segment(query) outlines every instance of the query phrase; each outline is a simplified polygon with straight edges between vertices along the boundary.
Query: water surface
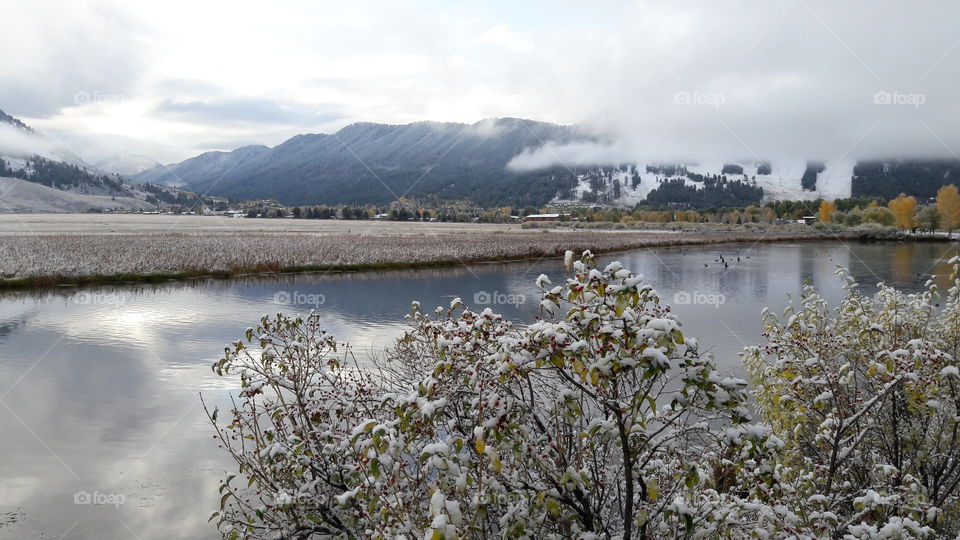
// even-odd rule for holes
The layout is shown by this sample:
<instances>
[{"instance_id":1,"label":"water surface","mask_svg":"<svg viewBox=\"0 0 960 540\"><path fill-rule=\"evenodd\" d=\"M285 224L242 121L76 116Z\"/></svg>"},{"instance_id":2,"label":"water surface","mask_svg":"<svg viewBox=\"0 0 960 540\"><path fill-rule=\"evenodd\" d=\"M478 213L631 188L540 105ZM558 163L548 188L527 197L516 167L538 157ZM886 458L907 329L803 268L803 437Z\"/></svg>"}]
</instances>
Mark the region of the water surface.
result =
<instances>
[{"instance_id":1,"label":"water surface","mask_svg":"<svg viewBox=\"0 0 960 540\"><path fill-rule=\"evenodd\" d=\"M542 260L421 270L178 282L165 284L61 289L53 291L5 293L0 303L0 538L217 538L216 530L205 520L218 507L217 482L233 465L216 447L198 398L201 391L208 404L225 407L230 393L237 393L237 380L215 376L209 368L229 342L237 339L264 314L317 308L338 340L351 342L360 358L384 348L404 330L403 318L412 300L420 300L426 310L459 296L472 305L475 301L509 302L489 306L518 322L530 321L537 313L536 276L545 272L556 285L565 277L559 260ZM683 319L685 335L698 337L702 348L711 350L723 371L743 376L737 353L746 345L761 342L759 312L765 305L779 313L806 281L835 303L843 292L834 272L839 264L848 268L869 294L880 281L917 291L932 274L945 283L949 260L957 251L948 244L851 244L813 243L646 249L601 257L604 264L615 259L646 278Z\"/></svg>"}]
</instances>

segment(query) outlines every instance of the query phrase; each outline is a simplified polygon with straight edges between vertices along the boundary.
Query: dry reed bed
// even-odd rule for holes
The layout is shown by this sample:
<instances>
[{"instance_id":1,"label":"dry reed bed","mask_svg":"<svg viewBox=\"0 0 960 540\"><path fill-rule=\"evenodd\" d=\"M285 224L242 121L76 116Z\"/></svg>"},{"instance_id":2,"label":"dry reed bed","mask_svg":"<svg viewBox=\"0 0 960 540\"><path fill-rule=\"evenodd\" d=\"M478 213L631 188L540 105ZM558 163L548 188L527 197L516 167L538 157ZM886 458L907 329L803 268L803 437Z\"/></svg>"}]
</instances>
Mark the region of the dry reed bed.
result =
<instances>
[{"instance_id":1,"label":"dry reed bed","mask_svg":"<svg viewBox=\"0 0 960 540\"><path fill-rule=\"evenodd\" d=\"M577 252L588 249L599 253L645 247L706 244L722 242L784 241L835 238L835 234L768 232L764 233L684 234L660 235L580 231L576 232L469 233L413 236L323 235L275 233L172 234L87 234L24 236L0 236L0 287L104 281L307 270L412 267L540 257L559 255L569 249Z\"/></svg>"}]
</instances>

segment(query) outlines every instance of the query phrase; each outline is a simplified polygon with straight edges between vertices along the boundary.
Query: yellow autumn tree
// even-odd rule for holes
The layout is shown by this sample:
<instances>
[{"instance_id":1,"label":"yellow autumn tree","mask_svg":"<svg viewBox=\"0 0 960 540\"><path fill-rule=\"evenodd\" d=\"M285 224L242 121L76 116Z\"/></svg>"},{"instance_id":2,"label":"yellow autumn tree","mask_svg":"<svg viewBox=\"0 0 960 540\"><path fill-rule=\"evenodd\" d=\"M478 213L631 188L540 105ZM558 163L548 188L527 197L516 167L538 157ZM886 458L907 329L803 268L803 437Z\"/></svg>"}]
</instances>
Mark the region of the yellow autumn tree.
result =
<instances>
[{"instance_id":1,"label":"yellow autumn tree","mask_svg":"<svg viewBox=\"0 0 960 540\"><path fill-rule=\"evenodd\" d=\"M761 211L761 221L767 223L772 224L776 222L777 216L775 210L769 207L764 207Z\"/></svg>"},{"instance_id":2,"label":"yellow autumn tree","mask_svg":"<svg viewBox=\"0 0 960 540\"><path fill-rule=\"evenodd\" d=\"M833 221L833 215L837 210L835 203L833 201L825 200L821 202L819 209L819 220L825 223L829 223Z\"/></svg>"},{"instance_id":3,"label":"yellow autumn tree","mask_svg":"<svg viewBox=\"0 0 960 540\"><path fill-rule=\"evenodd\" d=\"M938 191L936 201L938 210L941 216L941 225L951 233L955 227L960 226L960 193L955 185L951 184L943 187Z\"/></svg>"},{"instance_id":4,"label":"yellow autumn tree","mask_svg":"<svg viewBox=\"0 0 960 540\"><path fill-rule=\"evenodd\" d=\"M888 206L894 215L896 226L901 229L911 229L916 227L915 215L917 203L915 198L902 193L895 199L890 201Z\"/></svg>"}]
</instances>

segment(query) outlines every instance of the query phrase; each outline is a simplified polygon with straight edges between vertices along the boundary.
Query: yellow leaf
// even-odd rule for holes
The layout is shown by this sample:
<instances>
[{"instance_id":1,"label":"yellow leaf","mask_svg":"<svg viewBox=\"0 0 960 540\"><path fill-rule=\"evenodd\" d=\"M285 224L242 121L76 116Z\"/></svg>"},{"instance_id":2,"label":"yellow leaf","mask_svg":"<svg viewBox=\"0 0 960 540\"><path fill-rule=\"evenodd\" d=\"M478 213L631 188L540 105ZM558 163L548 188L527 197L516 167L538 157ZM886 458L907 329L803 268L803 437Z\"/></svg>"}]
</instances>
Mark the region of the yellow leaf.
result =
<instances>
[{"instance_id":1,"label":"yellow leaf","mask_svg":"<svg viewBox=\"0 0 960 540\"><path fill-rule=\"evenodd\" d=\"M502 469L502 464L499 457L497 452L491 448L491 451L487 453L492 465L495 472L500 472Z\"/></svg>"},{"instance_id":2,"label":"yellow leaf","mask_svg":"<svg viewBox=\"0 0 960 540\"><path fill-rule=\"evenodd\" d=\"M478 438L475 443L475 446L478 453L483 454L485 449L485 442L481 439Z\"/></svg>"},{"instance_id":3,"label":"yellow leaf","mask_svg":"<svg viewBox=\"0 0 960 540\"><path fill-rule=\"evenodd\" d=\"M647 491L648 496L651 501L656 501L659 495L659 487L657 482L653 479L648 479L645 483Z\"/></svg>"},{"instance_id":4,"label":"yellow leaf","mask_svg":"<svg viewBox=\"0 0 960 540\"><path fill-rule=\"evenodd\" d=\"M585 373L586 369L585 366L581 360L578 359L573 362L573 367L576 373L580 375L581 379L585 378Z\"/></svg>"}]
</instances>

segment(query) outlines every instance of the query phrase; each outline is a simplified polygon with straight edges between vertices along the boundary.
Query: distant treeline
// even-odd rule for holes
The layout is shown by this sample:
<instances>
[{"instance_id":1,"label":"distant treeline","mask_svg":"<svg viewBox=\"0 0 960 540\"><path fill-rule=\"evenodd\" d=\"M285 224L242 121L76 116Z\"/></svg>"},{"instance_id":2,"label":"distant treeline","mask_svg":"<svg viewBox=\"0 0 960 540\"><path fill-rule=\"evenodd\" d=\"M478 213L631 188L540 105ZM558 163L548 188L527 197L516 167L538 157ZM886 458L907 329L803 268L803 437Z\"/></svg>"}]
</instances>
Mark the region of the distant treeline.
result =
<instances>
[{"instance_id":1,"label":"distant treeline","mask_svg":"<svg viewBox=\"0 0 960 540\"><path fill-rule=\"evenodd\" d=\"M649 193L646 198L646 205L655 208L690 208L741 207L760 203L764 193L762 188L740 180L730 181L725 176L720 178L704 176L697 179L703 183L702 187L688 186L683 179L672 179L661 182L658 187Z\"/></svg>"},{"instance_id":2,"label":"distant treeline","mask_svg":"<svg viewBox=\"0 0 960 540\"><path fill-rule=\"evenodd\" d=\"M816 191L818 174L824 171L825 167L824 163L811 161L807 163L805 171L801 178L801 188L808 191Z\"/></svg>"},{"instance_id":3,"label":"distant treeline","mask_svg":"<svg viewBox=\"0 0 960 540\"><path fill-rule=\"evenodd\" d=\"M886 160L882 161L861 161L855 167L852 182L852 196L878 197L888 200L896 198L901 192L922 199L929 200L936 196L938 190L943 186L960 182L960 160Z\"/></svg>"}]
</instances>

